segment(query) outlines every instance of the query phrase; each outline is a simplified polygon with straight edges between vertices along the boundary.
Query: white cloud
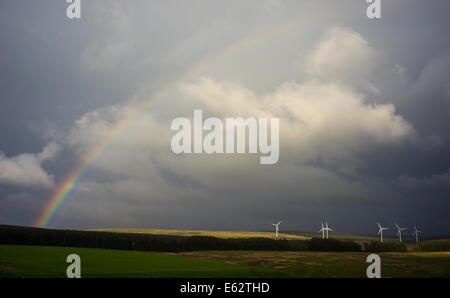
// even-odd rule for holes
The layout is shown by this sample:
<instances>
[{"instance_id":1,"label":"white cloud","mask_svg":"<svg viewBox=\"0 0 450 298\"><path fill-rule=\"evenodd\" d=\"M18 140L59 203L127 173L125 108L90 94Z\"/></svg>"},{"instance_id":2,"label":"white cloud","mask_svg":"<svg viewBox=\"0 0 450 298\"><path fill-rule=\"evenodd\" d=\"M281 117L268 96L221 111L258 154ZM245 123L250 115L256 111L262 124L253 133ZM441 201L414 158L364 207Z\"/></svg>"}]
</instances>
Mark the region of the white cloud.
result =
<instances>
[{"instance_id":1,"label":"white cloud","mask_svg":"<svg viewBox=\"0 0 450 298\"><path fill-rule=\"evenodd\" d=\"M30 187L51 188L54 186L54 179L53 175L49 175L42 167L43 162L50 159L55 156L59 149L59 147L56 143L51 143L43 149L42 153L36 154L21 154L17 156L9 158L2 152L0 150L0 183L5 184Z\"/></svg>"},{"instance_id":2,"label":"white cloud","mask_svg":"<svg viewBox=\"0 0 450 298\"><path fill-rule=\"evenodd\" d=\"M38 160L42 163L43 162L51 159L56 156L60 149L60 145L59 145L56 143L50 143L44 148L42 152L40 152L37 156Z\"/></svg>"},{"instance_id":3,"label":"white cloud","mask_svg":"<svg viewBox=\"0 0 450 298\"><path fill-rule=\"evenodd\" d=\"M334 27L327 31L308 56L305 62L304 69L310 76L322 79L337 80L337 81L344 80L359 79L364 78L371 73L376 57L374 49L369 44L359 33L347 28L338 27Z\"/></svg>"},{"instance_id":4,"label":"white cloud","mask_svg":"<svg viewBox=\"0 0 450 298\"><path fill-rule=\"evenodd\" d=\"M268 192L292 190L292 194L301 190L305 193L303 199L340 197L364 197L365 187L357 183L351 183L338 176L336 172L355 174L363 162L358 156L382 146L396 145L414 137L414 130L410 124L395 112L394 105L365 105L363 96L342 85L312 81L301 83L285 83L271 93L260 95L236 83L218 82L209 78L203 78L194 83L180 85L177 109L172 118L192 115L194 109L204 109L204 117L280 117L280 128L281 152L279 165L262 169L254 155L189 155L177 156L170 152L170 137L175 133L170 130L170 119L157 118L154 113L145 113L118 136L94 166L99 170L121 177L117 180L103 184L106 188L115 190L128 198L147 200L149 193L157 193L156 197L165 197L170 188L180 199L188 193L181 191L186 186L176 185L168 187L162 172L170 172L186 181L193 181L211 193L218 191L233 191L256 195L264 195ZM82 154L89 150L113 125L125 119L134 111L133 107L112 106L91 112L82 117L69 135L68 140ZM325 182L328 187L314 193L312 186Z\"/></svg>"},{"instance_id":5,"label":"white cloud","mask_svg":"<svg viewBox=\"0 0 450 298\"><path fill-rule=\"evenodd\" d=\"M415 132L411 125L400 116L395 114L395 108L392 104L378 105L365 104L363 95L357 93L339 83L323 83L314 80L305 82L300 84L292 82L283 84L272 93L258 96L252 91L235 83L223 82L217 82L208 78L202 78L197 83L183 85L180 90L184 97L184 104L188 106L207 109L209 115L221 117L276 117L280 118L281 159L293 159L305 164L319 159L327 166L336 166L343 169L355 166L359 163L357 157L358 153L370 151L377 146L397 144L415 137Z\"/></svg>"},{"instance_id":6,"label":"white cloud","mask_svg":"<svg viewBox=\"0 0 450 298\"><path fill-rule=\"evenodd\" d=\"M284 82L270 92L260 93L240 83L216 80L210 77L203 77L193 82L181 84L163 100L164 104L155 104L119 134L96 162L94 166L96 172L106 174L97 179L95 174L81 185L76 210L87 210L81 204L97 206L94 201L108 200L118 207L123 200L127 204L128 212L155 214L161 208L166 208L168 203L182 202L181 207L192 201L194 206L200 201L213 208L221 206L224 194L232 193L225 198L230 201L245 197L248 204L271 206L283 202L350 201L367 199L371 188L359 181L347 179L345 175L357 175L360 167L364 165L364 155L384 146L395 146L415 138L415 131L411 124L395 112L394 104L372 104L367 102L365 94L357 91L348 81L338 79L368 72L366 59L373 55L373 51L359 34L348 29L336 28L325 35L306 62L310 75L304 82ZM210 155L206 154L174 155L170 149L170 139L174 132L170 130L170 121L177 117L192 117L194 109L202 109L205 117L280 117L280 162L273 166L260 166L257 155ZM65 140L66 144L81 156L90 150L117 124L125 120L138 110L132 105L117 105L97 109L86 114L77 121ZM345 63L350 57L358 62L351 65ZM338 49L338 56L326 57ZM108 211L119 215L122 209ZM131 216L125 222L133 221Z\"/></svg>"}]
</instances>

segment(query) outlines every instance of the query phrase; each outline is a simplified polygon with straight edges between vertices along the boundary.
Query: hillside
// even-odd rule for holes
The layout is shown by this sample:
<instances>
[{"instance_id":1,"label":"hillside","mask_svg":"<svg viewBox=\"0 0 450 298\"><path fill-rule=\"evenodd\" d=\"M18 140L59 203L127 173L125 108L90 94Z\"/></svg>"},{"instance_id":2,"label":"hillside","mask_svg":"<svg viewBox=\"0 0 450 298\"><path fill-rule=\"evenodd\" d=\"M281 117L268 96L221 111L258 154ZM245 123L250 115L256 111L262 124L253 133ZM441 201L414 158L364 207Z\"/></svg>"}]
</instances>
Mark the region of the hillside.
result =
<instances>
[{"instance_id":1,"label":"hillside","mask_svg":"<svg viewBox=\"0 0 450 298\"><path fill-rule=\"evenodd\" d=\"M149 234L160 235L185 236L208 236L220 238L275 238L274 232L261 232L239 231L219 231L197 230L180 230L158 229L143 229L117 228L115 229L89 229L88 231L106 232L127 233ZM279 233L279 238L291 240L301 240L310 239L311 236L298 235L283 233Z\"/></svg>"}]
</instances>

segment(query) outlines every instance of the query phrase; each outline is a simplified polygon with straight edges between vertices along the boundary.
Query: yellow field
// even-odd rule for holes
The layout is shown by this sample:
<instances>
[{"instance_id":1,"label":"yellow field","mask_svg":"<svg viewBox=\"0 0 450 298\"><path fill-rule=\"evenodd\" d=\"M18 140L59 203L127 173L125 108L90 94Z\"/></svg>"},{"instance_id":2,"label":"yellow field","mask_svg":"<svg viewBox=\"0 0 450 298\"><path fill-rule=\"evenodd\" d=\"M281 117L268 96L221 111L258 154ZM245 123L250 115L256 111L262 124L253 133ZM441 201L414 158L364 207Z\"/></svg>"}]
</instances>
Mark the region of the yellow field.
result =
<instances>
[{"instance_id":1,"label":"yellow field","mask_svg":"<svg viewBox=\"0 0 450 298\"><path fill-rule=\"evenodd\" d=\"M140 229L119 228L115 229L92 229L88 231L118 232L116 233L130 233L153 234L165 235L186 236L211 236L221 238L252 238L256 237L269 238L275 238L275 233L271 232L259 232L237 231L213 231L191 230L177 230L155 229ZM292 235L284 234L279 232L279 238L294 240L294 239L301 240L310 239L311 237Z\"/></svg>"}]
</instances>

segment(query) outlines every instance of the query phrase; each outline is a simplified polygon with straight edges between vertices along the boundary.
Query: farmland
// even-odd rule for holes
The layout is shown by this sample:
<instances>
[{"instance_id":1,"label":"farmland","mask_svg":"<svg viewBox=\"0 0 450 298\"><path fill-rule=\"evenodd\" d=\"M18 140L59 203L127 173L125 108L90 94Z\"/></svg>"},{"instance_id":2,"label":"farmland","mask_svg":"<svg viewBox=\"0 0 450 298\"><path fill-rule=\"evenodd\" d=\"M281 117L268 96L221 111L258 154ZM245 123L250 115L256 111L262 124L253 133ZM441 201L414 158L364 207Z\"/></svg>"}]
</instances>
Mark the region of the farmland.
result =
<instances>
[{"instance_id":1,"label":"farmland","mask_svg":"<svg viewBox=\"0 0 450 298\"><path fill-rule=\"evenodd\" d=\"M260 232L238 231L219 231L197 230L179 230L157 229L125 229L92 229L87 231L109 232L124 233L152 234L157 235L187 236L208 236L220 238L274 238L274 232ZM293 240L300 240L309 239L312 237L310 236L289 234L285 233L279 233L279 237L284 239Z\"/></svg>"},{"instance_id":2,"label":"farmland","mask_svg":"<svg viewBox=\"0 0 450 298\"><path fill-rule=\"evenodd\" d=\"M186 252L174 254L209 260L218 260L230 264L235 264L251 266L256 266L281 270L293 277L320 278L326 277L333 278L365 278L367 265L366 261L367 253L347 252L280 252L270 251L266 252L244 251L210 251L208 252ZM434 252L432 253L379 253L382 263L381 267L382 277L399 278L436 277L450 277L450 252Z\"/></svg>"},{"instance_id":3,"label":"farmland","mask_svg":"<svg viewBox=\"0 0 450 298\"><path fill-rule=\"evenodd\" d=\"M61 278L66 277L66 257L70 254L77 254L81 257L82 271L82 277L94 278L99 277L122 277L126 278L137 277L266 277L284 277L288 274L278 269L228 264L224 262L213 260L206 260L181 256L173 256L148 252L96 249L61 247L23 246L0 245L0 277L50 277Z\"/></svg>"},{"instance_id":4,"label":"farmland","mask_svg":"<svg viewBox=\"0 0 450 298\"><path fill-rule=\"evenodd\" d=\"M168 253L161 253L115 250L61 247L23 246L0 245L0 277L65 277L65 271L67 267L66 259L67 255L74 253L79 255L82 260L82 277L92 278L101 277L187 277L191 278L222 277L337 277L364 278L367 265L365 259L368 253L344 252L306 252L254 251L211 251ZM382 264L382 276L395 278L410 277L450 277L450 252L435 252L431 253L380 253Z\"/></svg>"},{"instance_id":5,"label":"farmland","mask_svg":"<svg viewBox=\"0 0 450 298\"><path fill-rule=\"evenodd\" d=\"M82 269L82 277L364 277L367 268L366 257L375 251L381 258L382 277L450 277L450 241L444 239L405 244L388 238L383 244L363 236L339 235L331 239L309 238L307 234L291 236L295 238L274 239L272 232L198 231L141 229L75 230L62 230L12 226L0 226L0 277L65 277L67 265L66 258L69 254L77 254L81 257Z\"/></svg>"},{"instance_id":6,"label":"farmland","mask_svg":"<svg viewBox=\"0 0 450 298\"><path fill-rule=\"evenodd\" d=\"M269 238L274 239L276 234L272 231L225 231L203 230L153 229L147 229L141 228L137 229L129 228L109 228L105 229L89 229L85 231L109 232L122 233L133 233L144 234L161 235L184 236L208 236L220 238ZM291 240L302 240L314 238L320 238L321 234L317 232L285 231L279 233L279 238ZM329 239L348 240L360 242L376 241L380 240L378 236L370 236L346 234L337 234L333 233L329 235ZM389 239L397 240L394 238L384 237L388 240Z\"/></svg>"}]
</instances>

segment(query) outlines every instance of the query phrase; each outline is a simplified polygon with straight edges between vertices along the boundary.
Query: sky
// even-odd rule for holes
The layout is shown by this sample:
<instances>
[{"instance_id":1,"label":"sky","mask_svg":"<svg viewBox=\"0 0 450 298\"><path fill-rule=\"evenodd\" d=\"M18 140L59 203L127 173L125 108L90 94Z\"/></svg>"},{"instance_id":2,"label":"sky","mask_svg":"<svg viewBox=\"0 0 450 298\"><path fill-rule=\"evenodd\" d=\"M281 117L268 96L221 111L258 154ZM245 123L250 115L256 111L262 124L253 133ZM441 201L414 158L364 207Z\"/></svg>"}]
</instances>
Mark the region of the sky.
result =
<instances>
[{"instance_id":1,"label":"sky","mask_svg":"<svg viewBox=\"0 0 450 298\"><path fill-rule=\"evenodd\" d=\"M377 234L377 220L394 233L394 222L411 230L416 226L429 235L450 234L450 19L450 3L446 0L421 1L415 0L382 1L381 19L367 19L367 1L305 1L259 0L239 1L197 0L187 1L101 0L81 1L81 19L67 19L65 1L0 0L0 224L33 226L60 185L86 155L118 124L139 113L104 149L82 178L69 198L48 224L52 228L145 228L247 230L270 230L272 223L281 220L280 230L319 231L321 221L327 221L334 231L341 233ZM193 110L202 110L205 117L280 118L280 158L275 165L261 165L256 154L173 154L170 145L174 132L170 129L172 120L178 117L193 118Z\"/></svg>"}]
</instances>

